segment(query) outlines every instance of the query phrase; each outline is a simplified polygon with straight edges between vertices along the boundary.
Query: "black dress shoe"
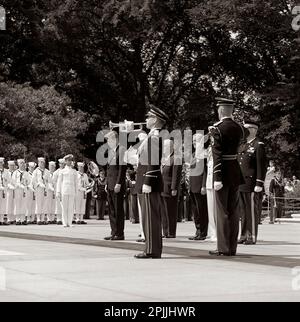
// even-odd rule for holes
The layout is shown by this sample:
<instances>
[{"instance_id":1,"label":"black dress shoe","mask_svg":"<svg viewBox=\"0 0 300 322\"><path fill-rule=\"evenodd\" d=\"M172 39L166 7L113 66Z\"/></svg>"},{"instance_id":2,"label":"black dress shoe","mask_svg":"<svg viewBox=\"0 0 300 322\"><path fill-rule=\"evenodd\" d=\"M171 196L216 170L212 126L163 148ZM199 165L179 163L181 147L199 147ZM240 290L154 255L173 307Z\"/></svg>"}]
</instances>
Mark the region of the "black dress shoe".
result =
<instances>
[{"instance_id":1,"label":"black dress shoe","mask_svg":"<svg viewBox=\"0 0 300 322\"><path fill-rule=\"evenodd\" d=\"M140 239L136 240L136 242L143 243L145 243L145 239Z\"/></svg>"},{"instance_id":2,"label":"black dress shoe","mask_svg":"<svg viewBox=\"0 0 300 322\"><path fill-rule=\"evenodd\" d=\"M199 237L200 236L195 236L193 237L189 237L188 239L192 241L195 240L197 240L195 239Z\"/></svg>"},{"instance_id":3,"label":"black dress shoe","mask_svg":"<svg viewBox=\"0 0 300 322\"><path fill-rule=\"evenodd\" d=\"M107 236L109 237L105 237L104 240L109 241L107 240L112 240L113 236Z\"/></svg>"},{"instance_id":4,"label":"black dress shoe","mask_svg":"<svg viewBox=\"0 0 300 322\"><path fill-rule=\"evenodd\" d=\"M115 236L110 239L113 241L120 241L125 240L125 237L123 236Z\"/></svg>"},{"instance_id":5,"label":"black dress shoe","mask_svg":"<svg viewBox=\"0 0 300 322\"><path fill-rule=\"evenodd\" d=\"M176 236L174 235L170 235L166 236L166 238L176 238Z\"/></svg>"},{"instance_id":6,"label":"black dress shoe","mask_svg":"<svg viewBox=\"0 0 300 322\"><path fill-rule=\"evenodd\" d=\"M238 244L244 244L246 240L244 239L240 239L239 241L238 239Z\"/></svg>"},{"instance_id":7,"label":"black dress shoe","mask_svg":"<svg viewBox=\"0 0 300 322\"><path fill-rule=\"evenodd\" d=\"M244 243L244 245L255 245L256 243L252 240L246 240Z\"/></svg>"},{"instance_id":8,"label":"black dress shoe","mask_svg":"<svg viewBox=\"0 0 300 322\"><path fill-rule=\"evenodd\" d=\"M81 221L80 224L82 225L86 225L88 223L84 221Z\"/></svg>"},{"instance_id":9,"label":"black dress shoe","mask_svg":"<svg viewBox=\"0 0 300 322\"><path fill-rule=\"evenodd\" d=\"M58 225L62 225L63 224L62 221L58 221L57 224Z\"/></svg>"},{"instance_id":10,"label":"black dress shoe","mask_svg":"<svg viewBox=\"0 0 300 322\"><path fill-rule=\"evenodd\" d=\"M141 253L142 254L138 254L134 256L135 258L140 259L151 259L149 258L158 259L162 257L160 256L151 254Z\"/></svg>"},{"instance_id":11,"label":"black dress shoe","mask_svg":"<svg viewBox=\"0 0 300 322\"><path fill-rule=\"evenodd\" d=\"M209 255L214 256L232 256L231 253L220 252L216 250L217 251L209 251Z\"/></svg>"}]
</instances>

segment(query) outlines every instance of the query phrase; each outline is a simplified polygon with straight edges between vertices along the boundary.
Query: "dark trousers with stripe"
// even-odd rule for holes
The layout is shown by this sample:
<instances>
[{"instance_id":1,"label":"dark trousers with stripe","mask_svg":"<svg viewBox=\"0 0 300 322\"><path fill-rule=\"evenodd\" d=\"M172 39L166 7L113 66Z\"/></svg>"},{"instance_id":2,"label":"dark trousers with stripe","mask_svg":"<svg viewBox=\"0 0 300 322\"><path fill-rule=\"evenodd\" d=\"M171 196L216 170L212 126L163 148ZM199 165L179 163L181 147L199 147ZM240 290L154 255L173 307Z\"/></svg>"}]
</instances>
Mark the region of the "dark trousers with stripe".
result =
<instances>
[{"instance_id":1,"label":"dark trousers with stripe","mask_svg":"<svg viewBox=\"0 0 300 322\"><path fill-rule=\"evenodd\" d=\"M238 236L239 230L239 191L238 187L232 186L224 186L221 190L215 191L216 203L216 215L217 237L218 242L217 243L219 252L235 254L237 249Z\"/></svg>"},{"instance_id":2,"label":"dark trousers with stripe","mask_svg":"<svg viewBox=\"0 0 300 322\"><path fill-rule=\"evenodd\" d=\"M262 193L248 192L240 192L239 201L240 212L241 220L241 240L246 240L256 242L258 233L258 226L262 209Z\"/></svg>"},{"instance_id":3,"label":"dark trousers with stripe","mask_svg":"<svg viewBox=\"0 0 300 322\"><path fill-rule=\"evenodd\" d=\"M163 206L160 192L152 192L148 194L143 194L143 198L140 199L141 206L142 212L143 225L145 236L146 243L145 244L145 254L151 254L155 256L161 256L162 252L162 230L161 211Z\"/></svg>"},{"instance_id":4,"label":"dark trousers with stripe","mask_svg":"<svg viewBox=\"0 0 300 322\"><path fill-rule=\"evenodd\" d=\"M207 200L207 196L200 193L191 193L191 198L193 210L195 226L196 226L196 235L199 236L203 237L207 237L208 229L208 213Z\"/></svg>"},{"instance_id":5,"label":"dark trousers with stripe","mask_svg":"<svg viewBox=\"0 0 300 322\"><path fill-rule=\"evenodd\" d=\"M123 205L123 192L117 193L113 191L109 190L108 193L109 212L109 216L111 228L111 235L114 236L123 237L124 235L125 217Z\"/></svg>"},{"instance_id":6,"label":"dark trousers with stripe","mask_svg":"<svg viewBox=\"0 0 300 322\"><path fill-rule=\"evenodd\" d=\"M178 198L177 196L175 197L163 197L164 209L167 218L168 226L168 234L172 236L176 236L177 226L178 205Z\"/></svg>"}]
</instances>

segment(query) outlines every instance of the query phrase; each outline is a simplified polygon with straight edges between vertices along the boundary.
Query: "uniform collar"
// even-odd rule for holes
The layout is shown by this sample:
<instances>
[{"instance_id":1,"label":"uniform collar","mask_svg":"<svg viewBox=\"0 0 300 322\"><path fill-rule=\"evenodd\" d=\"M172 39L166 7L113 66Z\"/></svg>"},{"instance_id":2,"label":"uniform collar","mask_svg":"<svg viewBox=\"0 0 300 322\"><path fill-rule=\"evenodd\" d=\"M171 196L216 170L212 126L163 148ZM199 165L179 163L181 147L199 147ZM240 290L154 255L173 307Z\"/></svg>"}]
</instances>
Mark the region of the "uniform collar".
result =
<instances>
[{"instance_id":1,"label":"uniform collar","mask_svg":"<svg viewBox=\"0 0 300 322\"><path fill-rule=\"evenodd\" d=\"M232 116L228 116L226 117L222 117L221 120L222 121L226 119L231 119L232 121L233 117Z\"/></svg>"}]
</instances>

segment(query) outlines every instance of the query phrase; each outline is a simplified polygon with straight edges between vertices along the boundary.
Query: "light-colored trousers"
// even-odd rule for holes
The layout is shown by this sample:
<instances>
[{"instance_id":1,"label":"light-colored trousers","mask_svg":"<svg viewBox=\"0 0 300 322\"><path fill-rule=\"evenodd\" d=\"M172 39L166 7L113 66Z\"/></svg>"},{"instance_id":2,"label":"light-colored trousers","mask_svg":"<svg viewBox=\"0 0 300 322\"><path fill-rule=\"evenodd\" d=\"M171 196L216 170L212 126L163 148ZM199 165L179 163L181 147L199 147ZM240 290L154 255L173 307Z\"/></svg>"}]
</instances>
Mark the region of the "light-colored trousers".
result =
<instances>
[{"instance_id":1,"label":"light-colored trousers","mask_svg":"<svg viewBox=\"0 0 300 322\"><path fill-rule=\"evenodd\" d=\"M45 221L45 215L47 212L47 198L45 195L45 189L43 188L37 188L36 193L36 210L35 212L37 216L37 222L44 221Z\"/></svg>"},{"instance_id":2,"label":"light-colored trousers","mask_svg":"<svg viewBox=\"0 0 300 322\"><path fill-rule=\"evenodd\" d=\"M64 195L63 193L62 198L62 203L61 201L62 210L62 221L64 226L71 226L73 220L75 208L75 195Z\"/></svg>"},{"instance_id":3,"label":"light-colored trousers","mask_svg":"<svg viewBox=\"0 0 300 322\"><path fill-rule=\"evenodd\" d=\"M6 197L7 199L7 192L5 191L0 191L0 222L2 223L4 219L4 215L6 214L7 202Z\"/></svg>"},{"instance_id":4,"label":"light-colored trousers","mask_svg":"<svg viewBox=\"0 0 300 322\"><path fill-rule=\"evenodd\" d=\"M215 215L216 210L215 201L215 193L214 189L207 189L207 195L208 213L209 220L208 229L208 237L209 235L211 239L215 239L217 238L216 227L216 220Z\"/></svg>"},{"instance_id":5,"label":"light-colored trousers","mask_svg":"<svg viewBox=\"0 0 300 322\"><path fill-rule=\"evenodd\" d=\"M24 196L24 190L22 189L16 189L15 192L15 196L14 203L15 207L14 209L14 213L16 220L16 221L21 222L25 221L25 217L27 204L27 199L25 194Z\"/></svg>"},{"instance_id":6,"label":"light-colored trousers","mask_svg":"<svg viewBox=\"0 0 300 322\"><path fill-rule=\"evenodd\" d=\"M85 213L86 207L86 203L85 192L79 191L76 196L76 209L75 207L76 218L77 220L82 221Z\"/></svg>"},{"instance_id":7,"label":"light-colored trousers","mask_svg":"<svg viewBox=\"0 0 300 322\"><path fill-rule=\"evenodd\" d=\"M36 202L34 196L34 192L30 190L29 189L26 193L27 199L27 207L26 211L27 221L33 221L35 216Z\"/></svg>"},{"instance_id":8,"label":"light-colored trousers","mask_svg":"<svg viewBox=\"0 0 300 322\"><path fill-rule=\"evenodd\" d=\"M62 221L62 210L61 201L57 198L56 197L55 204L55 212L57 220L57 222Z\"/></svg>"},{"instance_id":9,"label":"light-colored trousers","mask_svg":"<svg viewBox=\"0 0 300 322\"><path fill-rule=\"evenodd\" d=\"M6 209L7 218L8 222L13 222L15 220L14 213L14 195L15 191L10 189L8 189L6 199L7 202Z\"/></svg>"},{"instance_id":10,"label":"light-colored trousers","mask_svg":"<svg viewBox=\"0 0 300 322\"><path fill-rule=\"evenodd\" d=\"M46 196L47 202L47 218L49 222L54 221L55 214L55 210L56 202L55 195L53 191L48 191L47 194L47 198Z\"/></svg>"}]
</instances>

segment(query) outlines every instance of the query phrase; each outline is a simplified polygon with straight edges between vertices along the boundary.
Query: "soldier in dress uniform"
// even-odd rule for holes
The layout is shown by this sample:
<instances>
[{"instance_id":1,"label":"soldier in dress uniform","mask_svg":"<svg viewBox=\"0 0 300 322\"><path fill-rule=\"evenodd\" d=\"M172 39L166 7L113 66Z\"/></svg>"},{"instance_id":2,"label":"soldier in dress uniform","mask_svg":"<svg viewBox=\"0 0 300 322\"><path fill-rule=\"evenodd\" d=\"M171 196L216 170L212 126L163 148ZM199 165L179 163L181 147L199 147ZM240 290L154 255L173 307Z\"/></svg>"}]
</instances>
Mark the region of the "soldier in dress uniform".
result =
<instances>
[{"instance_id":1,"label":"soldier in dress uniform","mask_svg":"<svg viewBox=\"0 0 300 322\"><path fill-rule=\"evenodd\" d=\"M56 220L58 225L62 225L62 212L61 203L60 199L56 198L55 201L55 210ZM65 160L62 158L58 160L59 164L59 169L56 170L53 175L53 183L55 190L55 196L56 194L56 190L59 173L64 169L65 165Z\"/></svg>"},{"instance_id":2,"label":"soldier in dress uniform","mask_svg":"<svg viewBox=\"0 0 300 322\"><path fill-rule=\"evenodd\" d=\"M144 225L145 241L146 243L144 252L140 254L135 255L135 258L141 259L152 258L161 258L162 250L162 238L161 215L162 199L161 194L163 187L161 170L162 146L162 140L160 137L160 131L165 125L169 117L161 110L152 105L147 115L146 124L147 127L150 131L147 138L144 142L146 147L143 151L147 152L140 155L139 162L146 165L142 189L144 199L141 205Z\"/></svg>"},{"instance_id":3,"label":"soldier in dress uniform","mask_svg":"<svg viewBox=\"0 0 300 322\"><path fill-rule=\"evenodd\" d=\"M0 225L5 225L6 223L4 220L4 216L6 215L7 201L7 191L9 180L9 175L10 177L8 170L4 168L5 160L2 156L0 159Z\"/></svg>"},{"instance_id":4,"label":"soldier in dress uniform","mask_svg":"<svg viewBox=\"0 0 300 322\"><path fill-rule=\"evenodd\" d=\"M45 158L41 157L39 158L38 159L38 167L34 170L32 179L33 183L33 186L35 190L36 202L36 209L35 213L37 218L37 224L40 225L47 224L47 221L45 219L45 215L47 212L47 194L49 179L49 172L45 167Z\"/></svg>"},{"instance_id":5,"label":"soldier in dress uniform","mask_svg":"<svg viewBox=\"0 0 300 322\"><path fill-rule=\"evenodd\" d=\"M193 144L196 150L192 158L190 169L190 192L193 210L196 232L195 236L189 238L189 240L205 240L207 236L208 228L208 219L207 200L205 188L205 182L206 175L205 173L206 169L206 165L203 152L202 156L201 150L204 152L204 135L198 133L193 136ZM200 152L200 155L197 155L198 151Z\"/></svg>"},{"instance_id":6,"label":"soldier in dress uniform","mask_svg":"<svg viewBox=\"0 0 300 322\"><path fill-rule=\"evenodd\" d=\"M27 206L26 213L27 223L30 224L35 222L35 207L36 209L35 193L32 180L33 176L33 173L36 167L36 163L34 162L29 162L28 165L28 174L30 179L30 183L27 188Z\"/></svg>"},{"instance_id":7,"label":"soldier in dress uniform","mask_svg":"<svg viewBox=\"0 0 300 322\"><path fill-rule=\"evenodd\" d=\"M76 195L78 191L78 180L77 171L72 168L73 156L70 154L64 157L65 163L65 168L60 171L59 173L56 190L58 200L61 200L62 210L62 218L64 227L72 227L72 223L74 215L75 209L75 201Z\"/></svg>"},{"instance_id":8,"label":"soldier in dress uniform","mask_svg":"<svg viewBox=\"0 0 300 322\"><path fill-rule=\"evenodd\" d=\"M182 159L179 160L175 155L174 148L174 141L168 139L164 141L164 157L162 161L162 169L163 189L162 194L164 206L164 213L166 214L168 226L164 234L167 238L176 238L177 223L178 203L178 192L180 188L180 184L182 169Z\"/></svg>"},{"instance_id":9,"label":"soldier in dress uniform","mask_svg":"<svg viewBox=\"0 0 300 322\"><path fill-rule=\"evenodd\" d=\"M84 173L84 163L82 162L78 162L77 165L78 169L77 173L78 183L78 189L76 197L76 206L75 210L76 218L76 223L79 224L86 224L86 223L83 219L85 213L86 207L87 193L87 189L89 185L89 181L88 177L86 173Z\"/></svg>"},{"instance_id":10,"label":"soldier in dress uniform","mask_svg":"<svg viewBox=\"0 0 300 322\"><path fill-rule=\"evenodd\" d=\"M55 220L55 206L56 200L55 193L55 189L54 174L56 170L56 162L54 161L50 161L49 164L49 177L47 193L47 216L48 224L54 224Z\"/></svg>"},{"instance_id":11,"label":"soldier in dress uniform","mask_svg":"<svg viewBox=\"0 0 300 322\"><path fill-rule=\"evenodd\" d=\"M26 170L26 164L24 159L18 159L17 161L18 165L18 169L13 173L12 179L14 183L15 189L15 196L14 200L15 206L14 212L16 220L16 225L27 225L27 222L25 220L26 211L27 207L27 197L26 195L29 184L30 186L31 179L29 175L25 170Z\"/></svg>"},{"instance_id":12,"label":"soldier in dress uniform","mask_svg":"<svg viewBox=\"0 0 300 322\"><path fill-rule=\"evenodd\" d=\"M217 244L217 251L210 251L210 255L219 256L236 256L239 227L239 186L244 183L243 177L241 171L237 158L238 149L245 136L245 132L244 127L233 120L233 115L234 101L219 97L217 106L220 121L214 125L212 133L212 147L214 167L214 186L216 201Z\"/></svg>"},{"instance_id":13,"label":"soldier in dress uniform","mask_svg":"<svg viewBox=\"0 0 300 322\"><path fill-rule=\"evenodd\" d=\"M126 186L125 183L126 171L126 167L121 160L124 156L122 149L119 144L119 139L117 131L110 131L106 136L107 141L108 145L111 150L111 158L108 163L107 170L107 189L108 193L109 215L111 230L111 235L103 239L108 240L112 240L116 241L125 239L124 235L125 217L123 203L123 197L125 193Z\"/></svg>"},{"instance_id":14,"label":"soldier in dress uniform","mask_svg":"<svg viewBox=\"0 0 300 322\"><path fill-rule=\"evenodd\" d=\"M100 175L95 178L95 184L93 188L93 198L95 198L96 202L96 211L97 219L100 220L104 220L105 218L105 211L107 199L107 193L105 189L107 184L106 175L105 176L105 172L102 168L102 170L100 170L99 174Z\"/></svg>"},{"instance_id":15,"label":"soldier in dress uniform","mask_svg":"<svg viewBox=\"0 0 300 322\"><path fill-rule=\"evenodd\" d=\"M10 224L14 223L15 220L14 215L14 202L15 192L15 188L13 180L13 174L15 170L15 161L10 160L9 162L8 160L8 169L9 177L7 193L7 206L6 210L7 218L7 223Z\"/></svg>"},{"instance_id":16,"label":"soldier in dress uniform","mask_svg":"<svg viewBox=\"0 0 300 322\"><path fill-rule=\"evenodd\" d=\"M259 126L257 122L250 120L244 122L244 126L249 132L246 142L239 148L238 159L245 181L245 183L239 187L240 195L241 232L239 243L249 245L255 244L257 240L259 219L262 209L263 190L266 173L266 156L264 143L257 138L257 133Z\"/></svg>"}]
</instances>

